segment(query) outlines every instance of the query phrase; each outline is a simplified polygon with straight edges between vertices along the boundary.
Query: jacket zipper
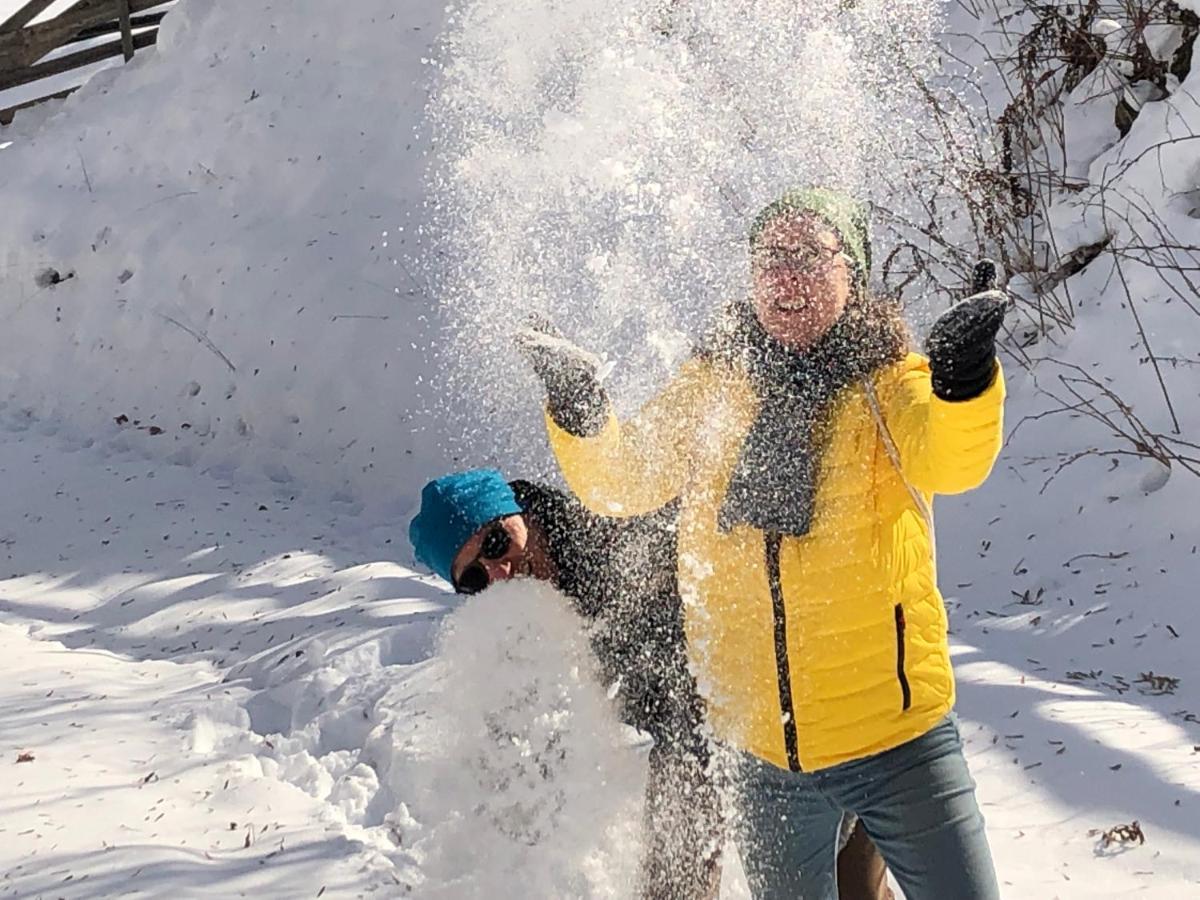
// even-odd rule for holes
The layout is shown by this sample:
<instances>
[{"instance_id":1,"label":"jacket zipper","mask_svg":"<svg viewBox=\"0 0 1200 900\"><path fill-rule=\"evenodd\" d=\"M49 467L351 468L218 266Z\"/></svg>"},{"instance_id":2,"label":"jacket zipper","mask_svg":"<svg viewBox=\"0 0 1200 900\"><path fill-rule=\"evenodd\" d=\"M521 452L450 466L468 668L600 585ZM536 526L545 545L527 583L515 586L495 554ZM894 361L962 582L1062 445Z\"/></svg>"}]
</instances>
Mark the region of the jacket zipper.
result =
<instances>
[{"instance_id":1,"label":"jacket zipper","mask_svg":"<svg viewBox=\"0 0 1200 900\"><path fill-rule=\"evenodd\" d=\"M894 608L897 649L897 674L902 693L902 710L908 710L911 706L911 690L905 669L905 661L906 643L905 639L906 623L902 604L897 603Z\"/></svg>"},{"instance_id":2,"label":"jacket zipper","mask_svg":"<svg viewBox=\"0 0 1200 900\"><path fill-rule=\"evenodd\" d=\"M781 534L769 532L764 535L766 564L772 599L774 635L778 690L785 747L790 771L801 772L798 750L798 742L794 707L792 699L790 670L787 642L786 615L780 573L780 553L782 538Z\"/></svg>"}]
</instances>

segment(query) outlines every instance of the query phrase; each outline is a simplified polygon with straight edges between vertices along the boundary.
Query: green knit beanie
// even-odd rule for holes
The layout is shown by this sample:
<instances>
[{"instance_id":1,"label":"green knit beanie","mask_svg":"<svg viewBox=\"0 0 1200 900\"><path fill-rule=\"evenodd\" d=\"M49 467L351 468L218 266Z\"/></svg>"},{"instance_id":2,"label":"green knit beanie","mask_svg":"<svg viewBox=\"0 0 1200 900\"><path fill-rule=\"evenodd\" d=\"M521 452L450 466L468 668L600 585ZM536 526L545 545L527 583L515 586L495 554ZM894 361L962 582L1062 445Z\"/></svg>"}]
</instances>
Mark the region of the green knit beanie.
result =
<instances>
[{"instance_id":1,"label":"green knit beanie","mask_svg":"<svg viewBox=\"0 0 1200 900\"><path fill-rule=\"evenodd\" d=\"M856 263L860 277L864 283L868 280L871 266L871 248L868 213L865 206L844 193L820 187L790 190L758 213L750 228L749 239L751 250L755 247L763 231L771 222L784 215L798 213L808 213L818 216L836 231L843 245L843 249Z\"/></svg>"}]
</instances>

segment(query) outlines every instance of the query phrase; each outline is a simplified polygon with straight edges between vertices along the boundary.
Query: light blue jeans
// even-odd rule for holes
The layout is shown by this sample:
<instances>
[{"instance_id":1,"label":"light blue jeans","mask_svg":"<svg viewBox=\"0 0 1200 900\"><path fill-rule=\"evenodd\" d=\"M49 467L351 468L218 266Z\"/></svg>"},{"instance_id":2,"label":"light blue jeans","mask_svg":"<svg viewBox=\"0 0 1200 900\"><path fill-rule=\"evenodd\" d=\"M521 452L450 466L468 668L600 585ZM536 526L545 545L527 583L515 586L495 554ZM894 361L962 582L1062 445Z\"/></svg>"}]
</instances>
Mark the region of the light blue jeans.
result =
<instances>
[{"instance_id":1,"label":"light blue jeans","mask_svg":"<svg viewBox=\"0 0 1200 900\"><path fill-rule=\"evenodd\" d=\"M754 898L767 900L837 900L836 861L839 826L846 813L856 814L909 900L999 900L999 891L991 854L964 754L956 719L951 715L925 734L892 750L811 773L793 773L746 754L740 754L735 768L742 808L738 846Z\"/></svg>"}]
</instances>

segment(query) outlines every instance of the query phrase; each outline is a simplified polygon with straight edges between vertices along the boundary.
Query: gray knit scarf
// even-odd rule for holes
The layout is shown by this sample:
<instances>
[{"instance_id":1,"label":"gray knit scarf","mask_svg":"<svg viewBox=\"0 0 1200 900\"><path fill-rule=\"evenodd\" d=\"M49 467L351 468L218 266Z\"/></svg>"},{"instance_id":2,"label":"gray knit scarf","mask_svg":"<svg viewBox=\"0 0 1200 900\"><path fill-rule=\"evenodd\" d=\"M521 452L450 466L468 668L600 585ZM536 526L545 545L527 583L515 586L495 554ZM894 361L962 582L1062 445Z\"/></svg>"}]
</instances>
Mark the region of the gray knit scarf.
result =
<instances>
[{"instance_id":1,"label":"gray knit scarf","mask_svg":"<svg viewBox=\"0 0 1200 900\"><path fill-rule=\"evenodd\" d=\"M759 412L742 445L739 458L719 513L718 524L723 532L743 523L763 531L795 536L805 535L811 529L822 455L828 442L831 412L839 392L901 356L903 351L895 331L887 321L845 314L816 343L804 351L793 351L764 333L749 302L737 303L725 314L733 318L718 330L720 337L707 341L702 353L734 363L745 371L761 401Z\"/></svg>"}]
</instances>

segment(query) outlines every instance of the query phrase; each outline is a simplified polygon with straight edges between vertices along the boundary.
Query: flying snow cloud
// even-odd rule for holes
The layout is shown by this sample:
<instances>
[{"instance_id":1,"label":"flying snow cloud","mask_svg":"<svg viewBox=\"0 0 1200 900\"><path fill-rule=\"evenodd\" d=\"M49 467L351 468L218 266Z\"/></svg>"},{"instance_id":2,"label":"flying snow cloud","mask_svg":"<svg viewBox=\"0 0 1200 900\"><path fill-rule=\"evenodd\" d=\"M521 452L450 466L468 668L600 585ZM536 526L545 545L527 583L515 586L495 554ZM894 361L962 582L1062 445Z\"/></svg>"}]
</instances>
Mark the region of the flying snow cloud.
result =
<instances>
[{"instance_id":1,"label":"flying snow cloud","mask_svg":"<svg viewBox=\"0 0 1200 900\"><path fill-rule=\"evenodd\" d=\"M938 65L934 45L938 5L927 0L796 3L792 0L580 0L567 6L547 0L467 2L451 13L440 57L444 72L430 109L441 153L434 185L437 222L445 239L439 265L454 340L442 349L457 372L456 389L469 397L478 442L530 451L536 392L508 343L512 329L531 311L545 315L586 346L618 362L609 389L625 411L642 401L683 358L715 308L746 290L745 233L756 211L792 186L823 183L869 199L892 195L928 157L917 93Z\"/></svg>"}]
</instances>

